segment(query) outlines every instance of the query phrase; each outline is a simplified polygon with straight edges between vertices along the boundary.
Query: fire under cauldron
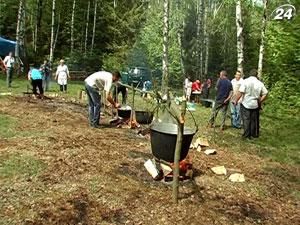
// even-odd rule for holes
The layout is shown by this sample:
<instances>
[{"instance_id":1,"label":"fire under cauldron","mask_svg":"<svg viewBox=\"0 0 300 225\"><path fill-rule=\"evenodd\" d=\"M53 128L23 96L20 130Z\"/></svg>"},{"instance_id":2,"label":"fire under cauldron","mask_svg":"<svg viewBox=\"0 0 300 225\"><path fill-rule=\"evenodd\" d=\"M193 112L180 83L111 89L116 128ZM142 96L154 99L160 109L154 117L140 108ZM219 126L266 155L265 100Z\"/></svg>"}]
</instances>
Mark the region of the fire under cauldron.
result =
<instances>
[{"instance_id":1,"label":"fire under cauldron","mask_svg":"<svg viewBox=\"0 0 300 225\"><path fill-rule=\"evenodd\" d=\"M161 123L157 122L152 125L150 129L151 145L153 155L158 159L164 160L164 161L172 163L174 162L174 157L176 145L177 133L178 133L176 124L168 123ZM185 127L183 136L181 153L180 157L180 161L186 158L191 143L194 135L197 131L190 128Z\"/></svg>"}]
</instances>

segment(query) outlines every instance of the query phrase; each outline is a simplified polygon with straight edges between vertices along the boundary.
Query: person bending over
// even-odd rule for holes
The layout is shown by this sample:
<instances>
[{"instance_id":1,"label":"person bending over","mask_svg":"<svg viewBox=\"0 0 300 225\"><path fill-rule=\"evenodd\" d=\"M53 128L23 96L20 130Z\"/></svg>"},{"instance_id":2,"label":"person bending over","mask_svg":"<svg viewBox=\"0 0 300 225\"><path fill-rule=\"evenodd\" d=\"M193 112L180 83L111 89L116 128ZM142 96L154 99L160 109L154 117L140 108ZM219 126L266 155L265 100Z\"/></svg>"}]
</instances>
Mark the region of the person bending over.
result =
<instances>
[{"instance_id":1,"label":"person bending over","mask_svg":"<svg viewBox=\"0 0 300 225\"><path fill-rule=\"evenodd\" d=\"M117 71L112 73L105 71L100 71L92 74L88 76L85 80L85 89L87 94L89 106L89 120L90 126L94 127L95 128L99 128L100 126L100 119L101 99L101 95L102 91L106 91L106 95L107 101L111 103L113 107L118 108L120 107L120 103L119 105L113 98L113 89L112 84L118 82L121 77L120 73Z\"/></svg>"}]
</instances>

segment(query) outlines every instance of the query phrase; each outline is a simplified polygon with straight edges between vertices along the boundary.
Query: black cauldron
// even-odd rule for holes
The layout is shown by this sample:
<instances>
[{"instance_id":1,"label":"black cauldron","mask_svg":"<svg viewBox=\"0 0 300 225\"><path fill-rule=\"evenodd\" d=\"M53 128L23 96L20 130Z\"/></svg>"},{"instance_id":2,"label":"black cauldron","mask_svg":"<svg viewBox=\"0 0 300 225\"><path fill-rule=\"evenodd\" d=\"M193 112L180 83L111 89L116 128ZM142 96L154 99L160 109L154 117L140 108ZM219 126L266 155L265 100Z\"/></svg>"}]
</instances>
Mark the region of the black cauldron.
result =
<instances>
[{"instance_id":1,"label":"black cauldron","mask_svg":"<svg viewBox=\"0 0 300 225\"><path fill-rule=\"evenodd\" d=\"M136 121L141 124L149 124L151 123L153 119L153 114L154 116L153 112L143 111L135 111Z\"/></svg>"},{"instance_id":2,"label":"black cauldron","mask_svg":"<svg viewBox=\"0 0 300 225\"><path fill-rule=\"evenodd\" d=\"M174 163L174 157L176 145L177 133L178 133L176 124L166 123L159 123L157 122L152 125L150 129L151 145L153 155L158 159L161 159L167 162ZM184 131L180 160L185 159L188 153L190 145L192 141L193 137L196 132L197 131L192 129L185 126Z\"/></svg>"},{"instance_id":3,"label":"black cauldron","mask_svg":"<svg viewBox=\"0 0 300 225\"><path fill-rule=\"evenodd\" d=\"M131 109L125 109L119 108L118 111L118 116L126 119L129 118L130 118L131 114Z\"/></svg>"}]
</instances>

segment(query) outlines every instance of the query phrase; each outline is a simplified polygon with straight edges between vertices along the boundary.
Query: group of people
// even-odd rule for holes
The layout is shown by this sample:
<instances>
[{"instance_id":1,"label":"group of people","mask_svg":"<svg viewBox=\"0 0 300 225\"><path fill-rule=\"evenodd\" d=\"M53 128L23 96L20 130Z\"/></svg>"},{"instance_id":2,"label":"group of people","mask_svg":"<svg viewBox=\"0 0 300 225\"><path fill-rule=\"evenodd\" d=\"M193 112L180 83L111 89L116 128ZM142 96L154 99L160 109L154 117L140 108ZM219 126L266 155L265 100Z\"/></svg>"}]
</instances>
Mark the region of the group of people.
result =
<instances>
[{"instance_id":1,"label":"group of people","mask_svg":"<svg viewBox=\"0 0 300 225\"><path fill-rule=\"evenodd\" d=\"M32 82L33 94L38 95L37 88L39 91L39 95L43 97L44 90L47 91L50 89L51 73L51 69L50 64L48 60L44 60L43 64L39 66L36 64L31 64L28 74L28 79ZM56 71L55 75L55 79L59 85L60 91L65 92L67 91L67 81L69 77L70 79L70 74L68 68L63 59L61 59ZM6 72L6 79L7 87L10 88L12 87L12 82L14 69L16 61L14 56L12 52L11 52L4 58L3 62L4 68Z\"/></svg>"},{"instance_id":2,"label":"group of people","mask_svg":"<svg viewBox=\"0 0 300 225\"><path fill-rule=\"evenodd\" d=\"M190 76L187 76L184 82L184 87L185 95L187 99L187 101L195 100L195 96L199 96L201 95L203 99L207 99L209 96L209 94L212 82L210 78L206 79L202 84L200 80L192 81Z\"/></svg>"},{"instance_id":3,"label":"group of people","mask_svg":"<svg viewBox=\"0 0 300 225\"><path fill-rule=\"evenodd\" d=\"M231 117L231 126L238 129L244 128L243 138L257 138L259 135L259 112L261 108L261 104L266 98L268 92L265 86L257 77L257 70L251 70L248 78L243 79L240 71L236 71L234 79L230 81L227 77L227 73L224 69L220 72L218 80L216 84L216 95L215 102L209 122L209 127L214 127L218 112L222 111L221 130L225 130L225 122L228 108L230 105ZM117 71L112 73L104 71L100 71L89 75L85 80L85 89L88 97L89 109L89 122L92 127L99 128L100 124L101 93L105 90L107 100L114 108L119 108L120 104L117 101L117 96L121 91L122 95L122 104L126 104L127 93L127 89L118 82L122 75ZM39 89L39 96L43 99L44 89L48 90L51 77L51 67L46 59L43 64L39 67L35 65L31 67L28 73L28 79L32 84L34 94L38 96L37 89ZM207 79L203 84L198 80L192 82L190 77L187 77L184 84L185 93L188 101L190 101L192 94L202 94L203 99L207 99L212 83L211 79ZM54 76L60 87L60 91L67 92L67 81L70 76L68 68L62 58ZM3 60L7 75L7 86L11 87L13 68L15 61L12 53L8 53L10 54ZM143 89L146 92L152 84L145 81Z\"/></svg>"},{"instance_id":4,"label":"group of people","mask_svg":"<svg viewBox=\"0 0 300 225\"><path fill-rule=\"evenodd\" d=\"M227 72L224 70L220 72L218 80L216 86L216 97L215 102L209 122L209 127L214 127L216 118L219 111L221 110L222 114L221 124L220 128L224 131L226 117L228 106L230 106L231 112L231 123L233 127L239 129L243 127L244 131L242 137L250 139L259 137L259 114L261 107L261 103L265 100L268 93L267 89L264 85L257 77L257 70L251 70L248 78L244 79L241 76L241 71L236 71L235 77L231 82L227 77Z\"/></svg>"},{"instance_id":5,"label":"group of people","mask_svg":"<svg viewBox=\"0 0 300 225\"><path fill-rule=\"evenodd\" d=\"M30 68L28 74L28 80L31 81L33 94L42 98L43 98L44 90L48 91L50 87L51 75L51 68L49 63L48 60L44 60L44 63L39 67L35 64L30 65ZM60 91L62 92L66 92L67 90L67 81L70 76L68 68L63 59L61 59L56 71L55 75L55 79L59 85L60 87ZM38 88L39 94L37 91Z\"/></svg>"}]
</instances>

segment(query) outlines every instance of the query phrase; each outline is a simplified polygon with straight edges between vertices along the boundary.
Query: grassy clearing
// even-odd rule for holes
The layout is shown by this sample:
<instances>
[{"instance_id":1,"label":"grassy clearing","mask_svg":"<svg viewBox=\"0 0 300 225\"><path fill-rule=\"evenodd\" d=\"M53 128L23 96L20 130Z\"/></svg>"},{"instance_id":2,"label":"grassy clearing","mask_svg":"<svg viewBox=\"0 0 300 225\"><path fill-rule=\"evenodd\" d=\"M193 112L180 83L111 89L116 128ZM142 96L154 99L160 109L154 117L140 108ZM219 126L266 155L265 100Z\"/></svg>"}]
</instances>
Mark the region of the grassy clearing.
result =
<instances>
[{"instance_id":1,"label":"grassy clearing","mask_svg":"<svg viewBox=\"0 0 300 225\"><path fill-rule=\"evenodd\" d=\"M0 160L0 176L1 178L12 179L16 177L23 177L25 178L35 176L44 168L44 164L33 156L25 154L12 154L7 156L5 156L1 155Z\"/></svg>"},{"instance_id":2,"label":"grassy clearing","mask_svg":"<svg viewBox=\"0 0 300 225\"><path fill-rule=\"evenodd\" d=\"M267 105L261 116L261 136L257 140L251 141L245 141L241 139L241 134L242 130L238 130L230 128L221 133L218 127L220 123L220 118L218 117L215 130L206 128L211 112L211 108L206 108L197 104L196 110L193 114L199 129L197 136L206 136L215 144L223 148L227 148L233 151L238 152L244 151L257 154L262 157L266 157L278 162L292 164L300 164L300 153L299 155L300 143L299 135L300 119L296 116L290 116L286 114L278 116L274 115L271 109L271 105ZM0 120L3 124L0 128L0 136L4 137L8 136L9 137L15 134L13 130L14 124L15 124L13 118L0 115ZM152 110L155 106L154 101L142 99L139 93L136 93L135 98L135 110ZM83 89L83 81L70 81L68 87L68 93L62 96L66 98L76 98L79 91ZM24 79L15 79L13 82L13 88L11 89L14 94L20 94L27 89L28 82ZM0 91L7 91L5 85L5 76L1 76L0 81ZM193 127L194 123L191 116L187 112L187 126ZM52 82L50 93L53 92L58 92L58 85ZM132 92L129 92L128 97L128 104L132 106ZM228 127L230 124L230 118L227 118L226 123Z\"/></svg>"}]
</instances>

